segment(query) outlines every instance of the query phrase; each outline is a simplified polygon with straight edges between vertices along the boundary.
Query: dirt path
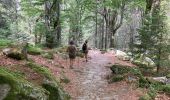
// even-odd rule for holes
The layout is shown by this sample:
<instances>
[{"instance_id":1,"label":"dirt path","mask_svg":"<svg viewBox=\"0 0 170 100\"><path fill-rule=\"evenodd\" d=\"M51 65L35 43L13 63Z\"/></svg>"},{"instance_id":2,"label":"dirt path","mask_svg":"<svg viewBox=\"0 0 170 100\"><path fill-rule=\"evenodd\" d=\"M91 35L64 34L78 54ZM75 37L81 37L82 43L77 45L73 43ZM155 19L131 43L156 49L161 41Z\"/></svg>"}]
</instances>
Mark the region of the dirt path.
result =
<instances>
[{"instance_id":1,"label":"dirt path","mask_svg":"<svg viewBox=\"0 0 170 100\"><path fill-rule=\"evenodd\" d=\"M104 88L106 88L107 80L104 79L108 72L109 73L111 72L103 66L108 65L106 64L110 63L110 61L107 56L99 54L101 53L97 51L94 51L92 54L90 51L90 54L91 60L88 62L87 63L84 67L85 67L83 71L83 73L79 79L80 83L81 83L80 86L81 87L83 88L80 88L80 91L82 91L82 95L79 96L75 99L80 100L101 100L99 99L106 100L110 100L114 98L113 96L105 92ZM107 96L108 95L110 96Z\"/></svg>"},{"instance_id":2,"label":"dirt path","mask_svg":"<svg viewBox=\"0 0 170 100\"><path fill-rule=\"evenodd\" d=\"M125 82L120 82L112 84L108 84L108 82L106 78L106 76L110 74L111 72L108 66L109 64L120 63L111 53L102 54L98 51L91 51L90 50L89 55L91 58L88 63L84 62L82 65L84 66L80 67L76 67L73 71L75 73L77 73L75 77L74 75L75 78L71 78L74 79L70 81L72 81L70 86L68 86L66 90L71 94L72 98L72 100L137 100L141 92L135 89L136 90L133 90L131 85L129 85ZM129 63L123 62L123 64L127 64Z\"/></svg>"}]
</instances>

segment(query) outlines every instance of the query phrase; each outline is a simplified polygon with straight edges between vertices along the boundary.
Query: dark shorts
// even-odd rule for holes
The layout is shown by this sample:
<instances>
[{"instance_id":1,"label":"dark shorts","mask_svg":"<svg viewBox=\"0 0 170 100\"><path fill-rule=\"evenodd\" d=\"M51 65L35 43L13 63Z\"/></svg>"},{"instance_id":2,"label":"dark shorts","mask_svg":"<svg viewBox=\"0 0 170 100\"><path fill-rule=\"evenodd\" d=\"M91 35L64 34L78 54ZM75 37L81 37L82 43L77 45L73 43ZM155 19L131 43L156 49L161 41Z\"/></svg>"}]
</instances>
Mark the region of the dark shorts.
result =
<instances>
[{"instance_id":1,"label":"dark shorts","mask_svg":"<svg viewBox=\"0 0 170 100\"><path fill-rule=\"evenodd\" d=\"M88 52L88 50L83 51L84 54L87 54Z\"/></svg>"},{"instance_id":2,"label":"dark shorts","mask_svg":"<svg viewBox=\"0 0 170 100\"><path fill-rule=\"evenodd\" d=\"M76 57L77 56L73 54L69 54L69 58L71 59L75 59Z\"/></svg>"}]
</instances>

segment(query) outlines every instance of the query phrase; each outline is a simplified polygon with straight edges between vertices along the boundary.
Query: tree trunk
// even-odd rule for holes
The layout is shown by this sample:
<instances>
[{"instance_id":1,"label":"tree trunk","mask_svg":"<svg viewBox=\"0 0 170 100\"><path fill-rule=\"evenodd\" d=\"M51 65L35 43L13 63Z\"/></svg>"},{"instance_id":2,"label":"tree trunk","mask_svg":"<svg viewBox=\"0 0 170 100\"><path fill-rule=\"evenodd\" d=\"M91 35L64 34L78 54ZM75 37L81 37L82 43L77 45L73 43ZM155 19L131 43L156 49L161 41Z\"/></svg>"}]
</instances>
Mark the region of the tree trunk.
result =
<instances>
[{"instance_id":1,"label":"tree trunk","mask_svg":"<svg viewBox=\"0 0 170 100\"><path fill-rule=\"evenodd\" d=\"M60 0L57 0L56 3L56 14L57 12L56 19L54 25L55 31L57 32L54 32L54 35L55 37L54 40L55 38L54 43L55 46L59 46L61 43L61 29L60 16ZM55 2L54 1L54 3L55 3Z\"/></svg>"},{"instance_id":2,"label":"tree trunk","mask_svg":"<svg viewBox=\"0 0 170 100\"><path fill-rule=\"evenodd\" d=\"M97 20L98 22L97 17L97 0L96 1L96 14L95 12L96 16L95 14L96 18L95 17L96 26L95 37L97 37L98 33L97 23L98 24ZM97 38L95 38L95 46L97 49Z\"/></svg>"}]
</instances>

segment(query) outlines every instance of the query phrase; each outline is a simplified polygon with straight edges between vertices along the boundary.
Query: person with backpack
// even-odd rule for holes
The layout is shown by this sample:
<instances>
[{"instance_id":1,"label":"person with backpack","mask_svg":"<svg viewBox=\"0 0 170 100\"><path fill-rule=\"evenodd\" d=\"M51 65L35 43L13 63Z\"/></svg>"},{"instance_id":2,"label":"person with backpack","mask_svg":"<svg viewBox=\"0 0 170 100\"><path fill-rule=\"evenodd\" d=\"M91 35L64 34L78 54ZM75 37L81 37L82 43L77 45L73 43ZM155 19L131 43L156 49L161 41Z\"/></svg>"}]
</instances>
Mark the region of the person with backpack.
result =
<instances>
[{"instance_id":1,"label":"person with backpack","mask_svg":"<svg viewBox=\"0 0 170 100\"><path fill-rule=\"evenodd\" d=\"M86 62L88 61L87 58L88 53L88 49L87 45L88 41L86 40L82 47L82 50L85 56Z\"/></svg>"},{"instance_id":2,"label":"person with backpack","mask_svg":"<svg viewBox=\"0 0 170 100\"><path fill-rule=\"evenodd\" d=\"M70 67L72 70L73 66L76 56L76 52L77 50L75 46L73 41L70 41L69 45L67 49L68 55L69 55L70 63Z\"/></svg>"}]
</instances>

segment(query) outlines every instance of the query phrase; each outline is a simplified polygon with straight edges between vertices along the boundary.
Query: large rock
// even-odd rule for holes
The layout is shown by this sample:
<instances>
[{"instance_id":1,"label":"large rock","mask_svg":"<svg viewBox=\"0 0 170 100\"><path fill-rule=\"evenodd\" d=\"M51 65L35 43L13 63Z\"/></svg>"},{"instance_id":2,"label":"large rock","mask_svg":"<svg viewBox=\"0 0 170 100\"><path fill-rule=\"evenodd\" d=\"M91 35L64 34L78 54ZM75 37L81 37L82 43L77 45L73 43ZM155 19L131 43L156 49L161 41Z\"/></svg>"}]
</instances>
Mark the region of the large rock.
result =
<instances>
[{"instance_id":1,"label":"large rock","mask_svg":"<svg viewBox=\"0 0 170 100\"><path fill-rule=\"evenodd\" d=\"M24 55L20 52L21 51L14 48L7 48L3 50L3 54L10 58L12 58L18 60L23 60L25 58Z\"/></svg>"},{"instance_id":2,"label":"large rock","mask_svg":"<svg viewBox=\"0 0 170 100\"><path fill-rule=\"evenodd\" d=\"M158 82L166 84L166 82L169 80L165 77L153 77L152 79Z\"/></svg>"},{"instance_id":3,"label":"large rock","mask_svg":"<svg viewBox=\"0 0 170 100\"><path fill-rule=\"evenodd\" d=\"M0 84L0 100L3 100L8 94L11 89L10 85L6 84Z\"/></svg>"},{"instance_id":4,"label":"large rock","mask_svg":"<svg viewBox=\"0 0 170 100\"><path fill-rule=\"evenodd\" d=\"M7 55L12 52L12 49L10 48L6 48L2 50L3 54L6 55Z\"/></svg>"},{"instance_id":5,"label":"large rock","mask_svg":"<svg viewBox=\"0 0 170 100\"><path fill-rule=\"evenodd\" d=\"M141 62L145 64L147 64L147 66L155 66L155 65L154 61L150 58L146 56L143 54L141 54L140 59Z\"/></svg>"},{"instance_id":6,"label":"large rock","mask_svg":"<svg viewBox=\"0 0 170 100\"><path fill-rule=\"evenodd\" d=\"M125 61L129 61L130 59L130 58L125 52L118 50L116 50L116 52L115 56L119 59Z\"/></svg>"}]
</instances>

